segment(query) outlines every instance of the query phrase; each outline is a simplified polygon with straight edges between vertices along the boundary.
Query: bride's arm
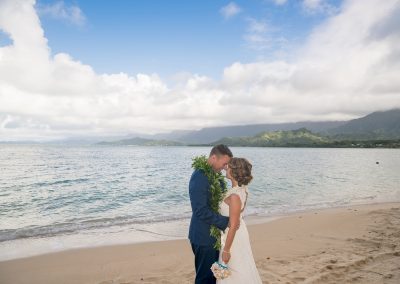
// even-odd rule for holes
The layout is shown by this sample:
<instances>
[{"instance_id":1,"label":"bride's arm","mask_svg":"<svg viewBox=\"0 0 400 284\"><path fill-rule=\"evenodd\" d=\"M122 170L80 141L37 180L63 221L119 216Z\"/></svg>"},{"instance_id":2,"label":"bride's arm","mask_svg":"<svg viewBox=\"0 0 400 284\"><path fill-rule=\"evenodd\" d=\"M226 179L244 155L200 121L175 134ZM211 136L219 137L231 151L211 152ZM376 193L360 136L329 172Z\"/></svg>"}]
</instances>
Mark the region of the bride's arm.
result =
<instances>
[{"instance_id":1,"label":"bride's arm","mask_svg":"<svg viewBox=\"0 0 400 284\"><path fill-rule=\"evenodd\" d=\"M235 194L231 194L229 198L229 218L230 226L222 253L222 260L226 263L228 263L230 258L230 250L237 230L239 226L240 221L241 205L241 201L239 196Z\"/></svg>"}]
</instances>

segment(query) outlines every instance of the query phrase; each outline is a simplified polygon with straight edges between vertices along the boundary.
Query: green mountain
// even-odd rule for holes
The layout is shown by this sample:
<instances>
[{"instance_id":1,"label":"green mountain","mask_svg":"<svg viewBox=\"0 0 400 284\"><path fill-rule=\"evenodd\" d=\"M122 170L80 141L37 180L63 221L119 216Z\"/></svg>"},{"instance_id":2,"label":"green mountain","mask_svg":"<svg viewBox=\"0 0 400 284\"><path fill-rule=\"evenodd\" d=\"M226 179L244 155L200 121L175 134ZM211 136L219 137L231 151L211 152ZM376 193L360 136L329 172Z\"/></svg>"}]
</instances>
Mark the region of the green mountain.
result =
<instances>
[{"instance_id":1,"label":"green mountain","mask_svg":"<svg viewBox=\"0 0 400 284\"><path fill-rule=\"evenodd\" d=\"M305 128L301 128L301 129L289 131L283 131L263 132L251 137L229 137L223 138L213 143L213 145L220 144L225 144L231 146L239 146L262 147L305 147L322 146L330 144L332 141L328 138L312 132Z\"/></svg>"},{"instance_id":2,"label":"green mountain","mask_svg":"<svg viewBox=\"0 0 400 284\"><path fill-rule=\"evenodd\" d=\"M348 148L400 148L400 139L388 140L336 140L321 134L314 133L305 128L291 131L283 131L263 132L257 135L250 137L226 137L212 143L212 145L221 144L225 144L229 146L256 147L315 147Z\"/></svg>"},{"instance_id":3,"label":"green mountain","mask_svg":"<svg viewBox=\"0 0 400 284\"><path fill-rule=\"evenodd\" d=\"M332 139L339 140L387 140L400 139L400 108L382 112L375 112L361 118L352 120L336 128L331 129L326 132Z\"/></svg>"},{"instance_id":4,"label":"green mountain","mask_svg":"<svg viewBox=\"0 0 400 284\"><path fill-rule=\"evenodd\" d=\"M163 137L155 137L157 138L168 139L191 144L208 144L224 137L238 138L243 137L251 137L263 132L288 131L305 128L322 136L329 136L334 140L387 140L400 139L400 108L391 110L372 113L360 118L347 121L303 122L274 124L265 124L243 125L216 127L204 128L200 130L184 132L179 133L175 136Z\"/></svg>"},{"instance_id":5,"label":"green mountain","mask_svg":"<svg viewBox=\"0 0 400 284\"><path fill-rule=\"evenodd\" d=\"M182 143L168 140L157 140L147 139L138 137L134 137L136 138L126 139L110 142L104 142L96 143L96 145L104 145L123 146L180 146L184 145Z\"/></svg>"},{"instance_id":6,"label":"green mountain","mask_svg":"<svg viewBox=\"0 0 400 284\"><path fill-rule=\"evenodd\" d=\"M232 126L211 127L205 128L195 131L189 131L171 139L186 143L193 144L208 144L224 137L244 137L257 135L257 134L262 132L283 131L288 131L302 128L306 128L314 132L322 132L342 125L346 123L346 121L329 121L325 122L299 122L291 123L269 124L236 125Z\"/></svg>"},{"instance_id":7,"label":"green mountain","mask_svg":"<svg viewBox=\"0 0 400 284\"><path fill-rule=\"evenodd\" d=\"M286 143L302 144L300 143L319 143L316 137L324 138L328 137L329 141L341 142L341 145L347 145L352 142L357 141L364 141L361 145L367 145L366 141L371 141L372 145L378 145L381 141L385 146L388 140L400 140L400 108L391 110L372 113L360 118L346 121L304 122L273 124L264 124L242 125L204 128L196 131L179 130L167 133L161 133L152 135L140 133L135 131L123 136L100 136L71 137L62 140L52 141L48 141L45 143L58 144L91 145L95 143L102 145L165 145L170 146L189 145L209 145L218 140L232 142L228 139L233 139L234 143L248 145L250 140L255 144L260 143L264 145L267 141L257 142L255 136L259 136L259 133L268 133L277 132L284 136L294 130L304 128L310 130L315 137L309 141L298 139L290 140ZM32 144L43 143L38 141L27 141L23 142L13 141L0 141L0 143L15 144L31 143ZM271 139L270 144L277 144L284 143L278 141L272 142ZM127 139L131 136L136 138Z\"/></svg>"}]
</instances>

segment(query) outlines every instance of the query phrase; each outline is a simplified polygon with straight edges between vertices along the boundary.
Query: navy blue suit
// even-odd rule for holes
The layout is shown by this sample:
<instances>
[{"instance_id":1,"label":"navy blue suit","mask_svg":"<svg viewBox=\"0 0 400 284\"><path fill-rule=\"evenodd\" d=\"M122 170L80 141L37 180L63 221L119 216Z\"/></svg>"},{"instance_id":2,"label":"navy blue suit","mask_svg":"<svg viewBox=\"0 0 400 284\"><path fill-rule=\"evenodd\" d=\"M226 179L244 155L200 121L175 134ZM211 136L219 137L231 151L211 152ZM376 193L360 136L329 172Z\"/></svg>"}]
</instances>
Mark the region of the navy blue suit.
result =
<instances>
[{"instance_id":1,"label":"navy blue suit","mask_svg":"<svg viewBox=\"0 0 400 284\"><path fill-rule=\"evenodd\" d=\"M204 173L200 170L195 170L192 175L189 184L189 192L192 210L192 216L189 229L189 239L191 243L193 252L195 255L195 261L196 275L195 284L202 284L215 283L216 281L210 269L211 265L218 259L219 252L214 249L213 247L216 241L214 237L210 236L210 230L211 224L224 231L228 227L229 218L221 215L212 211L209 201L211 196L209 189L211 188L208 180Z\"/></svg>"}]
</instances>

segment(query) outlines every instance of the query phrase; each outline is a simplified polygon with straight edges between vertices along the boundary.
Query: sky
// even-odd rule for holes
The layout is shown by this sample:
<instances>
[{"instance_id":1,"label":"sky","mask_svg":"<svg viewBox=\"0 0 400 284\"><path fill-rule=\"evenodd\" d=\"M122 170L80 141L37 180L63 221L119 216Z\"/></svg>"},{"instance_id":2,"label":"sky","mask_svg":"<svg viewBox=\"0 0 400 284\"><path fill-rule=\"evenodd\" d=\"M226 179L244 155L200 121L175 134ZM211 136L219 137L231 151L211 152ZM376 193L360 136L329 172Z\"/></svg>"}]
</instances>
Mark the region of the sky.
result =
<instances>
[{"instance_id":1,"label":"sky","mask_svg":"<svg viewBox=\"0 0 400 284\"><path fill-rule=\"evenodd\" d=\"M236 1L121 0L109 1L72 0L0 0L0 141L29 140L53 140L71 137L121 135L132 133L156 133L216 126L307 121L348 120L376 111L400 108L400 0L335 0L258 0Z\"/></svg>"}]
</instances>

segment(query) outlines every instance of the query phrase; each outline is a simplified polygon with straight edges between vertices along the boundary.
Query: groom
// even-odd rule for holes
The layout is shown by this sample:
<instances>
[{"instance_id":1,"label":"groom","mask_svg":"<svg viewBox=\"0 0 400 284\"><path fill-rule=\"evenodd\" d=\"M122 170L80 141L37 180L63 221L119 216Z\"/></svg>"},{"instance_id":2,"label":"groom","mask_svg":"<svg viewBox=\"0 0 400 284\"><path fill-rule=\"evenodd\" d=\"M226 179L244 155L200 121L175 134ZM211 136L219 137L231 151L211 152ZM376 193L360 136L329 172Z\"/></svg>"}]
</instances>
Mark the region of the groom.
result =
<instances>
[{"instance_id":1,"label":"groom","mask_svg":"<svg viewBox=\"0 0 400 284\"><path fill-rule=\"evenodd\" d=\"M215 284L216 280L213 275L210 269L213 263L218 260L219 252L214 249L215 238L210 235L210 229L211 225L215 225L218 229L225 230L228 226L229 218L213 212L210 206L210 184L205 174L200 170L195 170L192 175L189 184L189 192L192 211L192 216L189 231L189 238L195 258L195 265L196 273L195 284ZM229 148L225 145L217 145L212 148L208 159L208 163L216 173L226 168L233 155Z\"/></svg>"}]
</instances>

